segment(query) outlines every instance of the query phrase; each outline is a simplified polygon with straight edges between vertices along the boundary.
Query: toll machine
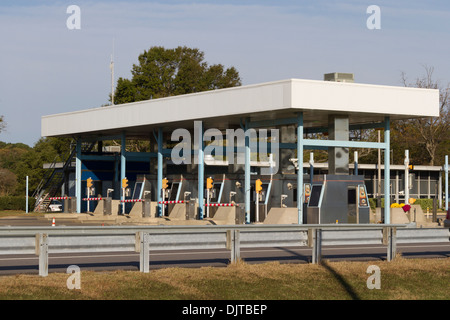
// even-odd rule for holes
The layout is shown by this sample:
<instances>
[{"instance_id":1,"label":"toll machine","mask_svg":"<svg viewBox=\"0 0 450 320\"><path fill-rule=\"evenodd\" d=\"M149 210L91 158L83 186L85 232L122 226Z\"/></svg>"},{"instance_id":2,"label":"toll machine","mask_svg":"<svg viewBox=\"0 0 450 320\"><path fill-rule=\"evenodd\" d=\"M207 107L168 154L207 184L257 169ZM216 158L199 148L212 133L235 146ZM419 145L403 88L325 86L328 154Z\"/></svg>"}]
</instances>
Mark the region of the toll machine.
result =
<instances>
[{"instance_id":1,"label":"toll machine","mask_svg":"<svg viewBox=\"0 0 450 320\"><path fill-rule=\"evenodd\" d=\"M205 189L204 193L205 197L205 203L214 204L218 204L231 203L235 202L235 197L236 193L232 184L232 180L225 174L215 174L207 176L212 179L212 188L209 189ZM212 218L219 209L219 207L206 208L205 212L206 216Z\"/></svg>"},{"instance_id":2,"label":"toll machine","mask_svg":"<svg viewBox=\"0 0 450 320\"><path fill-rule=\"evenodd\" d=\"M370 208L363 176L339 175L323 175L321 176L316 176L311 186L307 208L306 223L311 224L344 223L351 223L362 224L370 222Z\"/></svg>"},{"instance_id":3,"label":"toll machine","mask_svg":"<svg viewBox=\"0 0 450 320\"><path fill-rule=\"evenodd\" d=\"M238 173L230 173L226 174L218 174L211 176L214 180L213 188L210 191L210 203L236 203L245 204L245 183L243 175ZM253 177L250 182L250 221L255 222L262 222L267 215L269 206L272 182L272 177ZM259 178L261 178L262 182L262 191L258 196L255 190L255 181ZM209 217L214 217L215 212L218 210L218 207L211 207L209 213ZM256 197L259 196L258 214L256 214Z\"/></svg>"},{"instance_id":4,"label":"toll machine","mask_svg":"<svg viewBox=\"0 0 450 320\"><path fill-rule=\"evenodd\" d=\"M150 199L151 197L151 187L150 176L148 175L137 175L136 180L136 182L134 186L132 197L132 199L142 199L146 198Z\"/></svg>"},{"instance_id":5,"label":"toll machine","mask_svg":"<svg viewBox=\"0 0 450 320\"><path fill-rule=\"evenodd\" d=\"M164 204L168 209L164 211L167 215L171 215L170 214L179 201L183 201L191 199L195 195L191 187L192 177L179 174L173 174L167 176L168 183L168 187L164 193L163 201L169 201L168 205Z\"/></svg>"}]
</instances>

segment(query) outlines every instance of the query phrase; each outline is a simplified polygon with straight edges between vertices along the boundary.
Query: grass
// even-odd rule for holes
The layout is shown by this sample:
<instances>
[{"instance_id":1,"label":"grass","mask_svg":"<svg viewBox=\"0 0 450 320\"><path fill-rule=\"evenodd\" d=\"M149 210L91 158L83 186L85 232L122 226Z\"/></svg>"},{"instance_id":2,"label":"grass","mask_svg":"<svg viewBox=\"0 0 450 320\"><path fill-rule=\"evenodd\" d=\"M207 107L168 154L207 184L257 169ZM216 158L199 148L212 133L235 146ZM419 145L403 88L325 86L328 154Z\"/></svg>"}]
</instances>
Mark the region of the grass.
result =
<instances>
[{"instance_id":1,"label":"grass","mask_svg":"<svg viewBox=\"0 0 450 320\"><path fill-rule=\"evenodd\" d=\"M81 289L68 289L66 284L70 274L52 273L44 278L37 275L0 276L0 299L29 300L203 300L450 300L450 294L448 290L450 283L450 258L438 259L405 259L400 257L392 262L381 261L367 262L325 262L321 265L303 264L283 264L277 263L249 264L241 262L222 268L205 267L201 268L170 268L155 270L145 274L135 271L117 271L103 272L81 271ZM366 273L368 266L374 264L380 268L381 282L381 289L367 289L367 280L371 274Z\"/></svg>"},{"instance_id":2,"label":"grass","mask_svg":"<svg viewBox=\"0 0 450 320\"><path fill-rule=\"evenodd\" d=\"M43 213L32 212L26 213L25 211L19 210L0 210L0 218L5 217L14 217L12 216L19 217L24 217L39 216L43 216Z\"/></svg>"},{"instance_id":3,"label":"grass","mask_svg":"<svg viewBox=\"0 0 450 320\"><path fill-rule=\"evenodd\" d=\"M321 265L303 264L282 264L278 263L250 264L239 262L223 268L204 267L200 268L172 268L153 270L147 274L134 271L123 271L103 272L81 271L81 289L67 289L68 274L51 273L45 278L33 275L0 276L0 300L353 300L450 300L450 258L438 259L406 259L399 256L394 262L381 261L365 262L332 262L324 261ZM371 274L365 272L370 265L379 266L381 274L381 289L367 289L367 280ZM27 215L22 211L0 211L0 217ZM29 213L28 215L43 215L38 213Z\"/></svg>"}]
</instances>

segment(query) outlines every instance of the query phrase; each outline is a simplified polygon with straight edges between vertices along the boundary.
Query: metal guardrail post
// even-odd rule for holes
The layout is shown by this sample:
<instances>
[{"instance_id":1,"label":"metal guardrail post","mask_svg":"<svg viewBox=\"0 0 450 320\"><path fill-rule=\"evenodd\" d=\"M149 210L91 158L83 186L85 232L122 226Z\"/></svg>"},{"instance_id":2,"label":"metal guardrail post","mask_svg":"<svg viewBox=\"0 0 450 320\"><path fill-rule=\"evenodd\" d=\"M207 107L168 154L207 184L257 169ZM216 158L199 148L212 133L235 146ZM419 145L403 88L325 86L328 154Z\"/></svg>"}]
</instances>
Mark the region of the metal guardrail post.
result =
<instances>
[{"instance_id":1,"label":"metal guardrail post","mask_svg":"<svg viewBox=\"0 0 450 320\"><path fill-rule=\"evenodd\" d=\"M388 235L387 236L388 239L387 244L387 260L390 261L394 260L396 255L396 228L394 227L388 227L387 230Z\"/></svg>"},{"instance_id":2,"label":"metal guardrail post","mask_svg":"<svg viewBox=\"0 0 450 320\"><path fill-rule=\"evenodd\" d=\"M228 250L231 250L231 263L233 263L237 262L240 258L240 231L238 230L227 230L227 244L226 246Z\"/></svg>"},{"instance_id":3,"label":"metal guardrail post","mask_svg":"<svg viewBox=\"0 0 450 320\"><path fill-rule=\"evenodd\" d=\"M322 230L317 228L314 228L312 233L313 239L312 244L313 242L312 251L312 263L315 264L320 264L321 260L322 252L321 254L322 248Z\"/></svg>"},{"instance_id":4,"label":"metal guardrail post","mask_svg":"<svg viewBox=\"0 0 450 320\"><path fill-rule=\"evenodd\" d=\"M149 271L150 258L149 257L149 233L143 232L139 232L139 237L140 245L139 249L140 255L140 265L139 263L140 272L148 273Z\"/></svg>"},{"instance_id":5,"label":"metal guardrail post","mask_svg":"<svg viewBox=\"0 0 450 320\"><path fill-rule=\"evenodd\" d=\"M48 276L48 236L47 234L39 233L40 234L36 234L36 253L39 257L39 276L45 277Z\"/></svg>"}]
</instances>

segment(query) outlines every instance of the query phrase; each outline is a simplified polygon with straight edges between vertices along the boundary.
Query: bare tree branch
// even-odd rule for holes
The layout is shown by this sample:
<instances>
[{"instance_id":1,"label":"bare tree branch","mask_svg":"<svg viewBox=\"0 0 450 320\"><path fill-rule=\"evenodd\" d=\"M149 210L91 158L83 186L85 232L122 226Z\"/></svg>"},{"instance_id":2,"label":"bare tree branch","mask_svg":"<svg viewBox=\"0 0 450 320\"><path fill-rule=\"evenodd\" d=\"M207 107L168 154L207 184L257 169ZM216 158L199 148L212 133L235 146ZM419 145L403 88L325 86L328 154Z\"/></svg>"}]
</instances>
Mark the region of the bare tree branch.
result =
<instances>
[{"instance_id":1,"label":"bare tree branch","mask_svg":"<svg viewBox=\"0 0 450 320\"><path fill-rule=\"evenodd\" d=\"M413 143L422 145L426 151L429 159L428 163L431 165L435 164L438 147L442 142L448 141L450 133L450 115L449 111L450 101L450 88L448 84L446 88L441 88L438 81L433 80L433 76L434 68L424 65L425 71L425 76L416 79L414 84L407 84L406 75L403 71L401 75L403 84L406 86L413 86L419 88L434 89L438 89L440 93L440 104L439 108L440 116L415 119L400 121L396 127L399 133L405 140Z\"/></svg>"}]
</instances>

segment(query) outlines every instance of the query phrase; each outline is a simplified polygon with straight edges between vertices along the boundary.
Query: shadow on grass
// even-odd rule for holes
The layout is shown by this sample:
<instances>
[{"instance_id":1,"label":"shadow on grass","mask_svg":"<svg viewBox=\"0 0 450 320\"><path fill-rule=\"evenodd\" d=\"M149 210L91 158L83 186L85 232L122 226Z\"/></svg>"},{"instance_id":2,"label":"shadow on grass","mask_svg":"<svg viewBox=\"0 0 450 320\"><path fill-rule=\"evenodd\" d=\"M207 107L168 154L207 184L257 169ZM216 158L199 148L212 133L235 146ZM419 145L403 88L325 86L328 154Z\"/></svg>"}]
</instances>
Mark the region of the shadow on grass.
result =
<instances>
[{"instance_id":1,"label":"shadow on grass","mask_svg":"<svg viewBox=\"0 0 450 320\"><path fill-rule=\"evenodd\" d=\"M353 300L361 300L361 299L350 284L346 281L344 277L343 277L330 266L326 261L322 261L321 264L325 269L327 269L340 284L348 294Z\"/></svg>"}]
</instances>

